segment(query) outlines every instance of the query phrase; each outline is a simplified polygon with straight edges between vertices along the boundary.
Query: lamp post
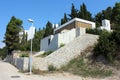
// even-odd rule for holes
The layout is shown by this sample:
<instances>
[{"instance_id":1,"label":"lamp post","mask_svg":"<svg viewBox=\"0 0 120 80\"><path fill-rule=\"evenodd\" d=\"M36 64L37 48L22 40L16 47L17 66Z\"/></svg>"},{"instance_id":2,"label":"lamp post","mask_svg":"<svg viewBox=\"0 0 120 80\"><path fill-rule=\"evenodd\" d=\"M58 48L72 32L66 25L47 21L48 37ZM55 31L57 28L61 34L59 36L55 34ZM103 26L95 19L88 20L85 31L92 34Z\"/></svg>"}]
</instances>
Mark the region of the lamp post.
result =
<instances>
[{"instance_id":1,"label":"lamp post","mask_svg":"<svg viewBox=\"0 0 120 80\"><path fill-rule=\"evenodd\" d=\"M31 34L32 37L30 38L31 40L31 51L29 55L29 74L32 74L32 44L33 35L33 30L31 31L32 35ZM28 19L28 21L32 23L32 28L33 26L33 20L32 19Z\"/></svg>"}]
</instances>

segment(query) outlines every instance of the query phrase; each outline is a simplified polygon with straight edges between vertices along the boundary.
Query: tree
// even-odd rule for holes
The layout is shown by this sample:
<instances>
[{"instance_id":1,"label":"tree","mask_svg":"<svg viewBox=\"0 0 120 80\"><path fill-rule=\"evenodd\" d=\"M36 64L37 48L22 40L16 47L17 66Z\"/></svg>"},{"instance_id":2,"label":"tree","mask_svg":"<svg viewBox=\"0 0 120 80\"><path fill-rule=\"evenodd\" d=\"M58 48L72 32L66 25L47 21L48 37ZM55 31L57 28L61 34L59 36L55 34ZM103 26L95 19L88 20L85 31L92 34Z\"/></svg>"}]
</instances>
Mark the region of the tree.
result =
<instances>
[{"instance_id":1,"label":"tree","mask_svg":"<svg viewBox=\"0 0 120 80\"><path fill-rule=\"evenodd\" d=\"M85 20L90 20L91 22L92 18L91 13L87 10L86 5L83 3L80 7L80 9L78 13L78 18L87 19Z\"/></svg>"},{"instance_id":2,"label":"tree","mask_svg":"<svg viewBox=\"0 0 120 80\"><path fill-rule=\"evenodd\" d=\"M46 25L46 27L44 37L48 36L53 34L53 30L51 22L48 21Z\"/></svg>"},{"instance_id":3,"label":"tree","mask_svg":"<svg viewBox=\"0 0 120 80\"><path fill-rule=\"evenodd\" d=\"M78 16L77 14L78 10L76 9L75 8L74 4L72 2L71 13L70 15L69 13L70 19L72 19Z\"/></svg>"},{"instance_id":4,"label":"tree","mask_svg":"<svg viewBox=\"0 0 120 80\"><path fill-rule=\"evenodd\" d=\"M21 40L19 49L22 51L26 51L27 41L27 34L23 31L22 39Z\"/></svg>"},{"instance_id":5,"label":"tree","mask_svg":"<svg viewBox=\"0 0 120 80\"><path fill-rule=\"evenodd\" d=\"M21 28L20 28L22 24L22 21L21 20L16 18L13 16L7 26L5 35L4 39L6 39L4 41L6 45L8 52L9 55L11 55L13 50L14 50L18 49L19 43L19 33Z\"/></svg>"},{"instance_id":6,"label":"tree","mask_svg":"<svg viewBox=\"0 0 120 80\"><path fill-rule=\"evenodd\" d=\"M113 8L112 15L112 21L117 24L120 24L120 1L118 4L117 2Z\"/></svg>"},{"instance_id":7,"label":"tree","mask_svg":"<svg viewBox=\"0 0 120 80\"><path fill-rule=\"evenodd\" d=\"M40 30L38 31L37 31L34 37L33 42L33 51L40 51L40 44L41 40L44 36L45 32L45 30Z\"/></svg>"},{"instance_id":8,"label":"tree","mask_svg":"<svg viewBox=\"0 0 120 80\"><path fill-rule=\"evenodd\" d=\"M7 54L7 50L6 47L2 47L4 48L0 49L0 58L3 59L5 58Z\"/></svg>"},{"instance_id":9,"label":"tree","mask_svg":"<svg viewBox=\"0 0 120 80\"><path fill-rule=\"evenodd\" d=\"M95 17L96 26L99 27L101 26L101 23L103 19L103 16L101 12L97 13L97 15Z\"/></svg>"},{"instance_id":10,"label":"tree","mask_svg":"<svg viewBox=\"0 0 120 80\"><path fill-rule=\"evenodd\" d=\"M112 13L112 9L113 8L109 7L107 9L102 11L103 17L105 19L111 20Z\"/></svg>"},{"instance_id":11,"label":"tree","mask_svg":"<svg viewBox=\"0 0 120 80\"><path fill-rule=\"evenodd\" d=\"M66 13L64 13L64 18L61 19L61 25L69 21L68 20Z\"/></svg>"}]
</instances>

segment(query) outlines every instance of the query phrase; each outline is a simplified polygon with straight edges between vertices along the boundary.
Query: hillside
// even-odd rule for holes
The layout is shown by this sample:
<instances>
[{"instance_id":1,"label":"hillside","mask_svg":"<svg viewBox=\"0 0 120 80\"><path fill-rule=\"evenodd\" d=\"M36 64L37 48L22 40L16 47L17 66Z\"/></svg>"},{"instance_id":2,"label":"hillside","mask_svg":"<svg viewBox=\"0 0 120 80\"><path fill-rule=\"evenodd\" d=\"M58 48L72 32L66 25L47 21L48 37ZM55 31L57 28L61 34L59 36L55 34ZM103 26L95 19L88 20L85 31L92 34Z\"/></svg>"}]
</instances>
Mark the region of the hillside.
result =
<instances>
[{"instance_id":1,"label":"hillside","mask_svg":"<svg viewBox=\"0 0 120 80\"><path fill-rule=\"evenodd\" d=\"M84 34L86 35L82 35L77 38L68 44L61 48L55 51L51 54L43 58L34 58L34 67L35 69L44 70L48 70L48 66L51 65L52 65L57 68L59 68L64 65L66 64L71 60L75 58L80 55L81 55L81 51L82 53L88 46L92 46L97 42L98 36L96 35L88 34Z\"/></svg>"}]
</instances>

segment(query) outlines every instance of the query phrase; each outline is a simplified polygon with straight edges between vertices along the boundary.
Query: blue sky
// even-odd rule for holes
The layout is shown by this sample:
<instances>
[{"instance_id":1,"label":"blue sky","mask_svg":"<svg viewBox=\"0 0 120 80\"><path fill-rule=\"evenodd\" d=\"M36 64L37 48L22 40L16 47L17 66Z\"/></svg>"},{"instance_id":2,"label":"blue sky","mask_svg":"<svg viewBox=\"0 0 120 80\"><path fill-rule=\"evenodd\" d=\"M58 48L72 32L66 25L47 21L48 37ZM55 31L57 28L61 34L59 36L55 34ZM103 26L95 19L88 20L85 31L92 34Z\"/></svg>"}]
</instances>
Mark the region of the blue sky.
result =
<instances>
[{"instance_id":1,"label":"blue sky","mask_svg":"<svg viewBox=\"0 0 120 80\"><path fill-rule=\"evenodd\" d=\"M80 6L83 3L85 3L87 7L87 8L93 15L93 16L102 10L106 9L109 6L113 7L116 2L120 2L120 0L0 0L0 49L4 44L1 42L5 39L3 38L6 31L6 26L10 20L12 16L16 16L14 17L21 19L23 22L23 26L25 29L29 29L30 25L31 25L27 20L30 18L34 20L34 25L37 29L40 28L44 27L47 22L47 21L51 21L53 23L59 23L61 18L62 18L64 13L66 12L67 14L70 13L71 8L71 4L74 3L75 6L78 10Z\"/></svg>"}]
</instances>

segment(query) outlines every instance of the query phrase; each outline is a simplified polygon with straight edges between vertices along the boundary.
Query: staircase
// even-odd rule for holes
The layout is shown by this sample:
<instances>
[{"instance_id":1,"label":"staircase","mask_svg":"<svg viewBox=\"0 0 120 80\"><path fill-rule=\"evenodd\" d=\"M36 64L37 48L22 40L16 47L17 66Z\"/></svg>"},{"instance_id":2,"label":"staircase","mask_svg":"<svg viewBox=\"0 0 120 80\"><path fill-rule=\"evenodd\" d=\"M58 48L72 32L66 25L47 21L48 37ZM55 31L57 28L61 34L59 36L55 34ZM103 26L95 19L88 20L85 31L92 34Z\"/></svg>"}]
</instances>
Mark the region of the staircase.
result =
<instances>
[{"instance_id":1,"label":"staircase","mask_svg":"<svg viewBox=\"0 0 120 80\"><path fill-rule=\"evenodd\" d=\"M97 43L98 36L96 35L89 34L85 34L83 35L82 35L78 37L72 41L68 44L61 48L55 51L51 54L44 58L41 58L37 59L39 58L34 58L33 63L34 61L33 65L34 63L34 68L41 70L48 70L48 66L51 65L52 65L57 68L60 68L61 66L66 64L71 60L75 58L79 55L81 55L80 53L88 47L94 45L96 43Z\"/></svg>"}]
</instances>

